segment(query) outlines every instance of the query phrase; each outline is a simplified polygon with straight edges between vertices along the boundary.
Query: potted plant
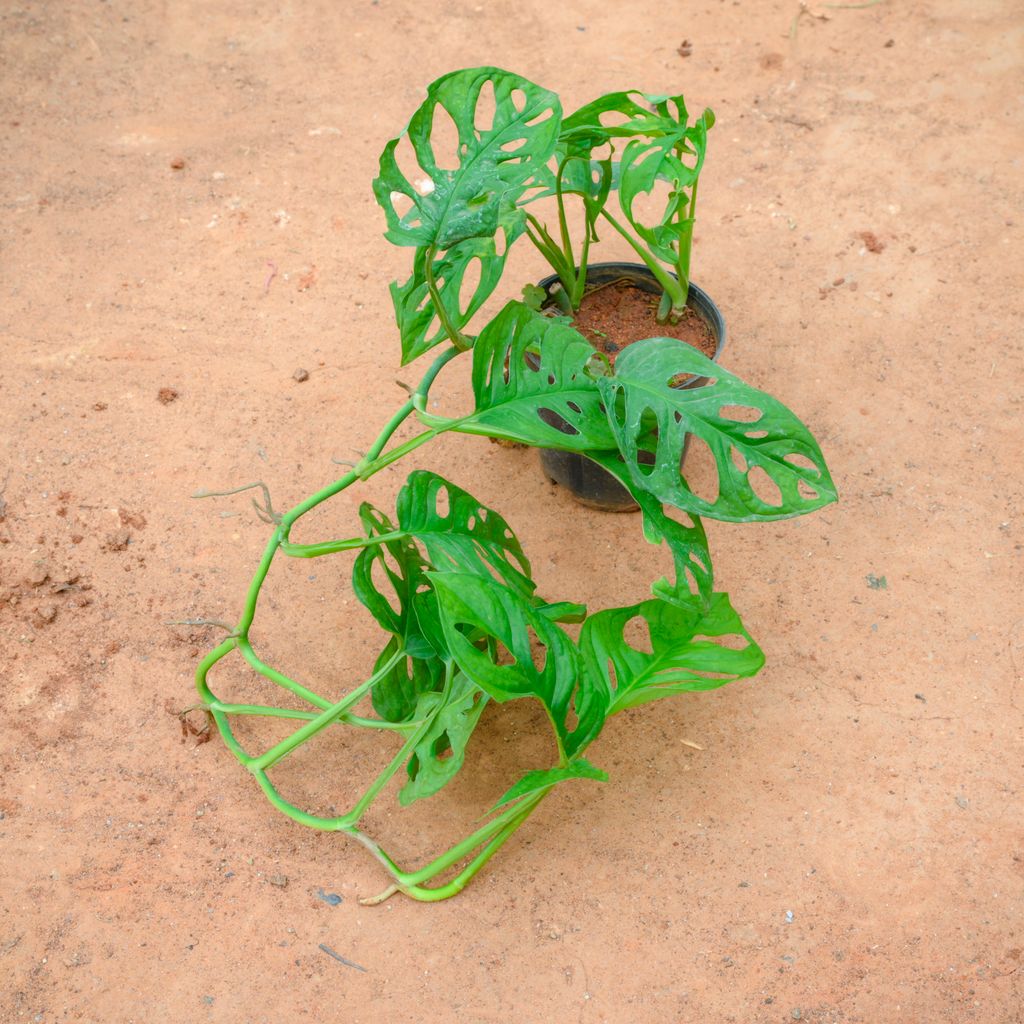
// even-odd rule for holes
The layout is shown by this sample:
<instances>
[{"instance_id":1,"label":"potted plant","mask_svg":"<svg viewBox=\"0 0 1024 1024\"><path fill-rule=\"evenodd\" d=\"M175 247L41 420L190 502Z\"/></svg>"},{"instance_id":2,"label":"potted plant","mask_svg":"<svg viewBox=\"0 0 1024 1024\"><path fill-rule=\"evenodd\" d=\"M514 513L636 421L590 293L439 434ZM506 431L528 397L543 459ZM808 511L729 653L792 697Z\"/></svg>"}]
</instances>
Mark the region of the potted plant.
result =
<instances>
[{"instance_id":1,"label":"potted plant","mask_svg":"<svg viewBox=\"0 0 1024 1024\"><path fill-rule=\"evenodd\" d=\"M447 87L413 117L408 132L421 172L411 183L398 168L394 151L404 141L399 135L385 151L374 190L389 219L389 240L418 246L411 280L391 287L408 359L445 332L452 338L464 328L500 278L508 248L524 233L551 265L554 274L523 291L528 305L565 314L581 334L612 363L627 344L656 335L679 338L716 361L726 341L725 321L711 297L690 281L691 252L699 181L714 113L708 108L690 125L684 96L654 96L634 91L613 92L584 106L554 127L552 116L539 118L536 132L498 144L493 163L471 164L461 187L501 192L504 208L493 208L495 229L489 239L460 240L437 257L449 240L443 232L430 236L420 215L445 200L434 191L438 167L430 148L422 144L429 136L438 108L450 114L459 132L459 145L468 147L473 112L446 99L455 87ZM583 504L611 511L632 511L639 507L627 489L593 460L579 453L543 448L540 456L545 471ZM630 245L642 263L593 263L590 259L599 224L611 228ZM481 68L453 81L470 85L470 94L495 84L495 69ZM459 297L466 270L473 260L480 260L479 285L460 310ZM557 227L551 231L529 207L543 198L554 201ZM572 201L582 229L576 246L571 235ZM530 94L541 111L550 101L542 92ZM493 238L502 232L504 254L498 257ZM705 379L691 377L677 386L699 387ZM411 205L412 218L402 216L402 201ZM654 201L654 213L645 218L642 207ZM611 211L612 196L617 199L618 213ZM432 288L431 275L444 286ZM515 132L514 118L504 128Z\"/></svg>"},{"instance_id":2,"label":"potted plant","mask_svg":"<svg viewBox=\"0 0 1024 1024\"><path fill-rule=\"evenodd\" d=\"M780 519L809 512L836 499L822 452L805 426L785 406L714 365L708 357L675 339L657 336L631 345L613 363L563 319L512 300L473 337L466 328L501 278L508 247L531 224L523 208L531 192L559 186L549 163L565 142L557 96L504 70L477 67L435 81L406 131L418 169L402 172L397 151L405 133L386 144L375 189L388 217L388 239L414 249L410 281L392 286L404 362L442 346L421 380L351 471L284 514L275 511L265 490L258 511L273 528L235 628L201 661L196 674L201 701L229 748L279 809L303 824L352 836L364 844L390 876L390 885L370 903L398 892L430 902L459 892L558 784L573 778L605 779L604 773L583 757L612 714L673 694L711 689L757 673L764 659L725 594L716 591L701 515L737 522ZM440 436L451 433L478 435L587 455L614 475L641 506L645 538L670 549L675 572L652 585L653 598L591 614L578 602L539 597L525 553L507 521L456 485L424 469L409 474L392 516L364 503L353 536L310 543L293 540L292 532L306 513ZM497 801L483 826L428 864L406 871L359 827L365 812L391 778L404 770L403 804L435 795L463 766L467 744L489 700L538 699L551 725L558 760L529 772ZM381 652L370 676L337 700L263 661L249 636L268 571L275 558L316 558L354 551L353 592L382 629ZM286 801L271 778L275 766L315 736L339 726L395 733L402 744L378 777L344 814L317 814ZM236 651L283 701L254 704L221 699L212 689L210 673L220 660ZM430 388L448 364L459 357L472 360L473 410L448 419L427 412ZM702 436L716 457L720 491L713 502L696 496L679 470L687 433ZM262 751L249 752L238 739L233 723L250 715L297 721L293 733ZM457 127L455 152L435 153L431 131L442 111ZM758 496L748 476L756 469L774 481L780 497L774 504ZM458 295L470 260L480 261L479 280L468 297ZM641 621L650 643L641 649L627 641L627 623ZM423 431L397 445L394 432L412 416ZM680 374L710 379L701 389L676 388ZM494 114L479 114L484 87L494 92ZM662 311L667 318L679 315L677 290ZM575 637L563 626L580 624Z\"/></svg>"}]
</instances>

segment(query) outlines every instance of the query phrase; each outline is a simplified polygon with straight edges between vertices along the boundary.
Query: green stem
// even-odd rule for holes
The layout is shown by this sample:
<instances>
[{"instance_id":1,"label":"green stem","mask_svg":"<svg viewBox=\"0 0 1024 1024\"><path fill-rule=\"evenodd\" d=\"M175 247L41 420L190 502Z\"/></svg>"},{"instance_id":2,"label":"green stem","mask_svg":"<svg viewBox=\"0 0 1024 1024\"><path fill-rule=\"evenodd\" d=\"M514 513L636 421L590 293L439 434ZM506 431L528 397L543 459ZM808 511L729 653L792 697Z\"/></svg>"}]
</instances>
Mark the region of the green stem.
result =
<instances>
[{"instance_id":1,"label":"green stem","mask_svg":"<svg viewBox=\"0 0 1024 1024\"><path fill-rule=\"evenodd\" d=\"M397 891L422 902L437 902L453 897L463 890L473 878L527 819L549 790L545 790L535 798L515 808L517 812L484 847L481 851L466 867L447 883L433 888L428 888L418 884L410 884L400 881L381 894L381 898L364 901L371 904Z\"/></svg>"},{"instance_id":2,"label":"green stem","mask_svg":"<svg viewBox=\"0 0 1024 1024\"><path fill-rule=\"evenodd\" d=\"M435 311L445 331L452 343L458 351L465 351L471 348L471 343L459 330L452 321L448 311L444 304L435 280L433 270L433 262L437 252L437 246L430 246L425 255L424 274L430 296L434 305Z\"/></svg>"},{"instance_id":3,"label":"green stem","mask_svg":"<svg viewBox=\"0 0 1024 1024\"><path fill-rule=\"evenodd\" d=\"M338 716L357 702L406 655L404 650L399 650L376 672L367 680L344 698L329 707L291 735L255 759L249 759L248 767L264 772L300 745L304 743L330 723L337 720Z\"/></svg>"},{"instance_id":4,"label":"green stem","mask_svg":"<svg viewBox=\"0 0 1024 1024\"><path fill-rule=\"evenodd\" d=\"M237 640L237 646L244 659L256 672L319 709L323 710L331 706L331 702L308 689L284 674L263 662L254 651L247 636L239 636Z\"/></svg>"},{"instance_id":5,"label":"green stem","mask_svg":"<svg viewBox=\"0 0 1024 1024\"><path fill-rule=\"evenodd\" d=\"M684 297L684 305L688 294L690 278L690 269L692 246L692 239L695 217L698 182L694 181L691 189L689 205L685 217L680 217L678 222L683 228L678 241L677 266L677 278L682 288Z\"/></svg>"},{"instance_id":6,"label":"green stem","mask_svg":"<svg viewBox=\"0 0 1024 1024\"><path fill-rule=\"evenodd\" d=\"M671 275L667 273L657 260L605 207L599 211L611 225L630 245L651 271L671 301L671 311L678 314L685 307L686 295L681 286L680 282Z\"/></svg>"},{"instance_id":7,"label":"green stem","mask_svg":"<svg viewBox=\"0 0 1024 1024\"><path fill-rule=\"evenodd\" d=\"M575 263L565 208L564 195L562 185L565 168L570 158L567 157L560 162L556 174L555 187L562 249L567 267L574 267ZM566 288L570 295L575 292L575 280Z\"/></svg>"},{"instance_id":8,"label":"green stem","mask_svg":"<svg viewBox=\"0 0 1024 1024\"><path fill-rule=\"evenodd\" d=\"M289 541L282 541L280 547L283 554L290 557L307 558L313 558L342 551L365 548L400 539L408 535L403 531L395 531L383 534L379 534L371 537L362 537L311 544L295 544Z\"/></svg>"}]
</instances>

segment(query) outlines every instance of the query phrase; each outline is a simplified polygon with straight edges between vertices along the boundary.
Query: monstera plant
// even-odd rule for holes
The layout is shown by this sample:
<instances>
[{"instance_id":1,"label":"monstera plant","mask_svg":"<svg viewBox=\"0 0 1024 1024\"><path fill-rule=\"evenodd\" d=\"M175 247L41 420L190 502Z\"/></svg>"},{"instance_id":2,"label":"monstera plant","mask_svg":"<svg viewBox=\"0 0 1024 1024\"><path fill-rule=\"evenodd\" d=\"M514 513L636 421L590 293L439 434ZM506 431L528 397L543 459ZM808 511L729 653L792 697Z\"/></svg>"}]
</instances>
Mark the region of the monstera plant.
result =
<instances>
[{"instance_id":1,"label":"monstera plant","mask_svg":"<svg viewBox=\"0 0 1024 1024\"><path fill-rule=\"evenodd\" d=\"M410 278L392 288L404 364L441 346L422 378L351 471L282 515L266 495L256 509L273 528L235 628L201 661L196 678L202 702L228 746L278 808L301 824L351 835L366 846L391 878L375 902L398 891L419 900L440 900L458 893L555 787L567 779L606 779L604 772L584 757L611 715L671 695L711 689L758 672L764 657L724 593L716 592L702 515L731 522L775 521L815 510L836 499L836 491L816 441L794 413L677 340L657 336L630 346L611 367L564 319L511 300L473 335L473 318L501 282L509 247L525 233L550 250L570 297L578 287L575 262L527 208L539 197L577 195L585 204L588 240L598 219L619 222L605 211L613 192L648 256L676 266L675 286L685 289L697 170L683 156L700 152L711 114L687 128L683 100L616 92L564 119L557 96L514 74L487 67L454 72L436 81L404 132L386 144L373 190L386 215L389 241L413 249ZM507 521L454 483L424 469L410 473L391 514L364 503L351 536L314 543L294 543L291 532L303 516L349 487L365 488L375 473L447 433L475 435L583 453L616 476L640 504L645 539L667 547L675 568L639 603L590 613L582 603L539 596L526 555ZM404 870L359 825L367 809L393 777L404 772L400 804L432 797L462 769L468 744L488 702L536 699L547 713L557 758L529 772L500 798L477 830L423 867ZM352 591L381 629L380 653L370 676L338 699L265 663L249 638L268 570L275 558L317 558L353 551ZM345 727L395 734L399 746L376 779L345 814L319 815L284 800L272 777L275 766L321 732ZM278 697L263 704L232 703L212 692L210 670L236 651ZM472 362L472 412L450 419L427 410L431 386L450 363L462 357ZM702 437L718 463L718 496L699 498L679 469L686 434ZM235 724L249 715L294 720L295 731L263 751L249 752L237 738ZM634 197L657 180L670 181L670 210L656 225L644 226L632 215ZM441 153L434 139L438 117L451 119L458 141ZM596 146L627 139L620 161L591 158ZM775 498L760 497L751 478L755 471L775 482ZM709 378L704 387L680 390L672 385L680 373ZM423 428L401 444L392 441L397 429L411 417ZM479 261L476 285L462 294L471 262ZM680 292L666 288L665 316L671 316ZM629 641L636 620L647 635L646 645Z\"/></svg>"}]
</instances>

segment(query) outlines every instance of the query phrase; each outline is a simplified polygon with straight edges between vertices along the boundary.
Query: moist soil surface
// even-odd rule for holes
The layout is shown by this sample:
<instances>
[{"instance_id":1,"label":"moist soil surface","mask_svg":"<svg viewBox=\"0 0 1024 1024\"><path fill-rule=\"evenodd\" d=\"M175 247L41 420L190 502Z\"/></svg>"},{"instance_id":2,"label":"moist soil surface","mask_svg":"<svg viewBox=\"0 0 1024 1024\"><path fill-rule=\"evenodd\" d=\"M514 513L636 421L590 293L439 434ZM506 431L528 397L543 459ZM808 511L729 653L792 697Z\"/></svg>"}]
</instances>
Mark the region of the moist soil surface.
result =
<instances>
[{"instance_id":1,"label":"moist soil surface","mask_svg":"<svg viewBox=\"0 0 1024 1024\"><path fill-rule=\"evenodd\" d=\"M628 345L650 337L672 337L691 345L710 359L715 355L716 342L708 324L688 305L676 322L658 323L656 317L659 301L657 296L626 282L612 282L585 293L573 318L573 326L598 350L606 354L613 365L618 354Z\"/></svg>"},{"instance_id":2,"label":"moist soil surface","mask_svg":"<svg viewBox=\"0 0 1024 1024\"><path fill-rule=\"evenodd\" d=\"M688 5L685 17L632 0L612 5L388 0L297 4L132 2L0 6L0 874L0 1022L271 1024L287 1021L638 1024L990 1024L1020 1021L1024 994L1022 487L1021 476L1021 4L1007 0L930 0L843 7L766 0ZM196 501L189 495L264 481L278 509L293 507L356 461L426 368L400 366L388 282L408 280L413 250L389 247L371 188L384 142L401 129L436 76L477 63L508 67L559 93L566 111L620 88L686 96L690 110L716 110L700 187L693 269L730 324L724 367L792 407L820 439L841 501L802 519L753 525L706 522L717 579L767 656L758 678L617 715L586 755L610 781L570 781L552 795L461 896L446 903L359 905L387 882L363 846L285 819L193 710L195 665L235 621L270 532L245 493ZM475 437L447 435L329 502L293 531L297 543L355 536L362 500L389 512L410 466L433 468L501 512L522 539L544 597L585 601L592 610L641 602L671 559L642 538L640 518L587 511L545 480L533 450L498 450ZM350 555L274 562L251 635L261 657L334 700L366 678L384 641L352 592ZM405 864L423 863L466 832L522 771L553 764L544 712L515 700L487 708L456 784L407 809L388 790L366 825ZM336 731L275 776L289 797L342 813L397 748L393 738ZM218 694L258 704L277 697L232 654L211 673ZM469 359L455 360L431 390L431 412L454 416L468 407ZM541 258L519 239L494 309L547 272ZM608 230L591 260L635 258Z\"/></svg>"}]
</instances>

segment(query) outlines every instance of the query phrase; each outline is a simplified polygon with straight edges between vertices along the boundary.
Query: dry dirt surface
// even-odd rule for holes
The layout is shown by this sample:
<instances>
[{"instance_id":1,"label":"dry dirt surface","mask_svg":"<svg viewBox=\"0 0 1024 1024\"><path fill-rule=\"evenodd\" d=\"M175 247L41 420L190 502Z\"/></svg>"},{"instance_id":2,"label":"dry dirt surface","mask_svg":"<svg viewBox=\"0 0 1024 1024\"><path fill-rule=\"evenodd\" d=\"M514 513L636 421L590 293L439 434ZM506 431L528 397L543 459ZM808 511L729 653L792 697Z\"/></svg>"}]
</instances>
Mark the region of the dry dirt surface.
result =
<instances>
[{"instance_id":1,"label":"dry dirt surface","mask_svg":"<svg viewBox=\"0 0 1024 1024\"><path fill-rule=\"evenodd\" d=\"M828 5L720 0L685 5L355 0L350 3L22 2L0 7L0 641L0 1022L418 1022L636 1024L651 1022L1018 1022L1024 995L1024 837L1021 814L1024 615L1022 610L1021 5L1009 0ZM182 727L197 661L222 635L214 626L166 625L178 619L235 620L268 533L245 494L194 502L191 492L264 480L283 509L334 479L403 399L387 282L407 273L408 253L387 246L370 187L382 143L400 129L437 75L485 62L511 68L559 92L568 110L612 88L678 93L718 113L702 183L693 276L723 307L731 333L723 364L793 406L821 439L842 498L821 514L771 525L708 525L718 576L769 659L759 678L618 716L588 755L611 774L609 783L574 782L552 796L460 898L429 906L396 897L373 909L358 904L386 881L358 844L286 820L194 713ZM418 451L408 462L435 469L501 510L523 539L543 591L602 607L639 601L666 565L633 518L582 510L543 478L534 453L453 436ZM380 643L339 556L274 571L253 636L270 661L337 694L364 678ZM428 856L483 811L525 759L543 720L522 702L492 711L474 741L465 780L407 811L388 799L369 824L408 862ZM385 743L332 741L296 768L295 784L340 805L387 755ZM302 540L345 535L361 499L389 507L406 466L384 472L325 507ZM508 280L527 283L545 272L525 242L512 255ZM438 397L454 403L467 378L453 369ZM217 678L249 685L234 661Z\"/></svg>"}]
</instances>

